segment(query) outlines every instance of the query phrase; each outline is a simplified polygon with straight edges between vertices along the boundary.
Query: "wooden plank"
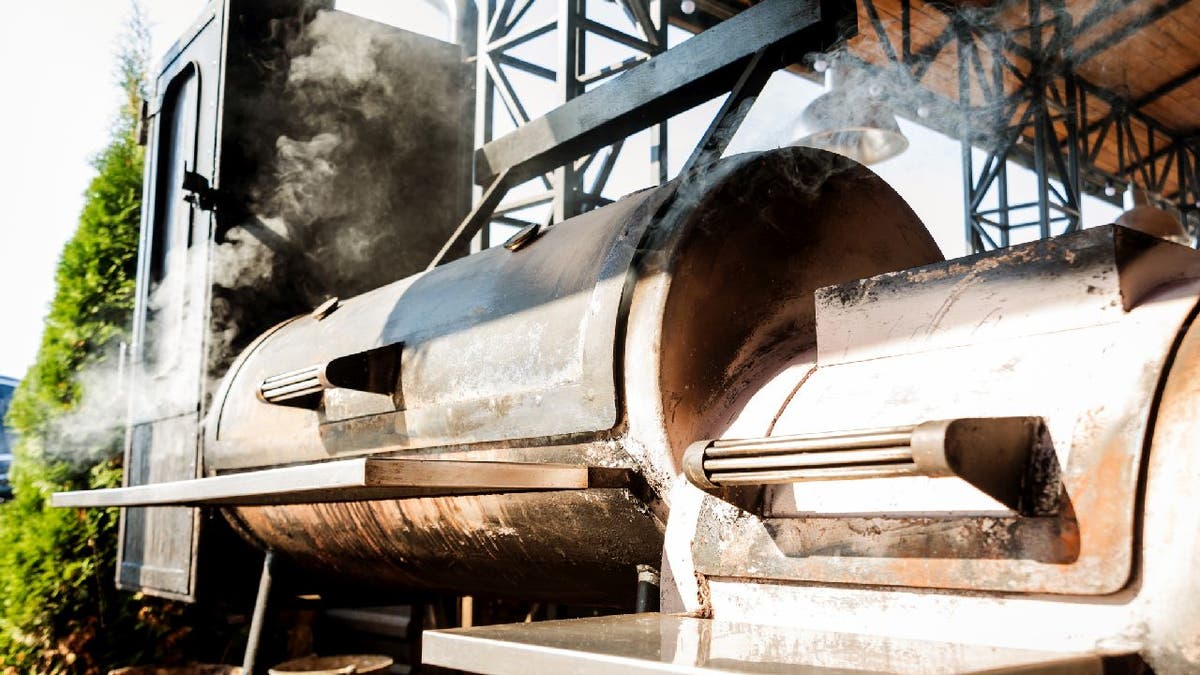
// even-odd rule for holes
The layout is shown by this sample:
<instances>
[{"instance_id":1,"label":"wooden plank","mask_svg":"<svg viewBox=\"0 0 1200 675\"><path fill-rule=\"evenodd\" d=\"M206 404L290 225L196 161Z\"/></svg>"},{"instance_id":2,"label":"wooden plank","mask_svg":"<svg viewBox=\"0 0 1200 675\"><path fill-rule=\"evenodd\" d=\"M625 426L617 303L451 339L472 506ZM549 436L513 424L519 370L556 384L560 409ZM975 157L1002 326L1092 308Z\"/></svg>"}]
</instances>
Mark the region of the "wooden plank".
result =
<instances>
[{"instance_id":1,"label":"wooden plank","mask_svg":"<svg viewBox=\"0 0 1200 675\"><path fill-rule=\"evenodd\" d=\"M589 467L576 465L420 459L359 458L354 459L244 472L196 479L149 484L110 489L61 492L52 495L51 504L56 507L109 507L207 505L255 505L343 501L508 491L583 489L589 486Z\"/></svg>"}]
</instances>

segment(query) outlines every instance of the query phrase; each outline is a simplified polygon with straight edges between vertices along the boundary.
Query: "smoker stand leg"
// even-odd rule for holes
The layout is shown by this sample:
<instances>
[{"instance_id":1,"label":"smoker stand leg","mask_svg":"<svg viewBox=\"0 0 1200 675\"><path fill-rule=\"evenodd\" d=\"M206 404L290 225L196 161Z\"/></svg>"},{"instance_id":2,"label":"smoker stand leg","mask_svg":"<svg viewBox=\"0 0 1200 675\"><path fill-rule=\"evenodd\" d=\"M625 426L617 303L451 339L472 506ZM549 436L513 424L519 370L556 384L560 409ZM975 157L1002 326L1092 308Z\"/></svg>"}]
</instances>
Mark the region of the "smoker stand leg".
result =
<instances>
[{"instance_id":1,"label":"smoker stand leg","mask_svg":"<svg viewBox=\"0 0 1200 675\"><path fill-rule=\"evenodd\" d=\"M243 661L242 671L243 675L255 675L255 668L261 634L272 583L273 551L268 551L265 556L247 643Z\"/></svg>"},{"instance_id":2,"label":"smoker stand leg","mask_svg":"<svg viewBox=\"0 0 1200 675\"><path fill-rule=\"evenodd\" d=\"M659 611L660 589L660 576L658 570L649 565L637 565L637 588L635 604L636 613L655 612Z\"/></svg>"}]
</instances>

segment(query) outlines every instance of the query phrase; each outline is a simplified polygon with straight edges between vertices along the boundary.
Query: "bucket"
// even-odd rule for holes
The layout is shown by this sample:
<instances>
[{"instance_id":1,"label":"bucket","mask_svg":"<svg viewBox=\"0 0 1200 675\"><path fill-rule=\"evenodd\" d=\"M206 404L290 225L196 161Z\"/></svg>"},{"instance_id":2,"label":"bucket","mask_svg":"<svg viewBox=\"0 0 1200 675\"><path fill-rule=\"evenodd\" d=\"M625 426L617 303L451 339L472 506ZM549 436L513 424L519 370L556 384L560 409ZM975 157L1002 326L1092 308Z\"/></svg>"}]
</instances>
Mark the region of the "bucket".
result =
<instances>
[{"instance_id":1,"label":"bucket","mask_svg":"<svg viewBox=\"0 0 1200 675\"><path fill-rule=\"evenodd\" d=\"M384 655L356 654L319 657L315 655L292 660L279 664L268 670L270 675L348 675L386 672L393 663L393 658Z\"/></svg>"}]
</instances>

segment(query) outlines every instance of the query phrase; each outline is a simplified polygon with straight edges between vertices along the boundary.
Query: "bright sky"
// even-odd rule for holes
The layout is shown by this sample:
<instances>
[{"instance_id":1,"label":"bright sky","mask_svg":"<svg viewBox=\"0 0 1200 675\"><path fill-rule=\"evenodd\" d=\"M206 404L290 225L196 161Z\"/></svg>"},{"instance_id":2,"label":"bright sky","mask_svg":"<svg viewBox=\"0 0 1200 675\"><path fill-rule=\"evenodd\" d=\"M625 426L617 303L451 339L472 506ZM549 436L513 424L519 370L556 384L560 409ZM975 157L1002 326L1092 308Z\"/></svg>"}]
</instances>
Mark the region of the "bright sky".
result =
<instances>
[{"instance_id":1,"label":"bright sky","mask_svg":"<svg viewBox=\"0 0 1200 675\"><path fill-rule=\"evenodd\" d=\"M73 232L82 203L82 193L94 172L88 161L106 143L108 126L121 98L113 74L115 46L129 10L129 0L44 0L8 4L0 30L0 91L6 92L6 104L0 106L0 132L5 156L0 165L0 331L0 374L22 377L35 356L47 307L53 293L53 274L62 245ZM964 254L958 142L901 119L910 147L904 154L874 167L913 207L930 228L948 258ZM782 73L773 78L731 149L744 151L778 146L787 141L796 115L822 90L813 83ZM416 0L340 0L337 7L441 37L441 19L432 8ZM200 0L142 0L152 25L154 64L204 7ZM671 167L682 165L715 107L709 104L704 111L682 116L672 124ZM1085 225L1109 222L1117 210L1089 198L1085 204ZM617 195L642 186L645 176L623 172L620 162L613 182Z\"/></svg>"},{"instance_id":2,"label":"bright sky","mask_svg":"<svg viewBox=\"0 0 1200 675\"><path fill-rule=\"evenodd\" d=\"M5 92L5 101L0 107L0 131L5 158L0 163L0 296L5 310L0 315L0 374L22 377L36 353L46 309L53 293L53 273L64 242L73 233L82 204L82 194L94 173L88 160L106 144L109 126L121 98L115 82L115 45L129 10L129 0L43 0L6 3L0 27L0 91ZM145 0L145 6L154 25L154 51L161 55L197 14L200 3L189 0Z\"/></svg>"}]
</instances>

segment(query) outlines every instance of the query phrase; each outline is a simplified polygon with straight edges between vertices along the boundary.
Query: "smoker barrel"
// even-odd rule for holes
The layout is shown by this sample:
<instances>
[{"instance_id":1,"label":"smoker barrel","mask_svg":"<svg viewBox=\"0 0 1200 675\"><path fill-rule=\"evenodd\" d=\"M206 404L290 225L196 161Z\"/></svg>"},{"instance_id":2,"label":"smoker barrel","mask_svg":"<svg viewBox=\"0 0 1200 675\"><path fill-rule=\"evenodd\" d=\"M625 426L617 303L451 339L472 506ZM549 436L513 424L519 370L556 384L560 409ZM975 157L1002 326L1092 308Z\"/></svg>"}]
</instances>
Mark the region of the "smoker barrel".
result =
<instances>
[{"instance_id":1,"label":"smoker barrel","mask_svg":"<svg viewBox=\"0 0 1200 675\"><path fill-rule=\"evenodd\" d=\"M767 381L810 356L815 344L815 288L939 260L937 247L907 205L881 179L849 160L814 149L786 149L730 158L708 169L560 223L518 250L490 249L339 303L331 312L294 318L260 337L233 365L214 401L205 443L204 470L211 475L361 456L571 464L626 469L635 475L627 484L569 490L450 495L368 501L230 507L225 513L250 540L304 565L327 570L329 583L387 588L447 588L615 604L632 603L638 564L658 567L671 485L687 446L757 417L764 432L776 407L750 405Z\"/></svg>"}]
</instances>

